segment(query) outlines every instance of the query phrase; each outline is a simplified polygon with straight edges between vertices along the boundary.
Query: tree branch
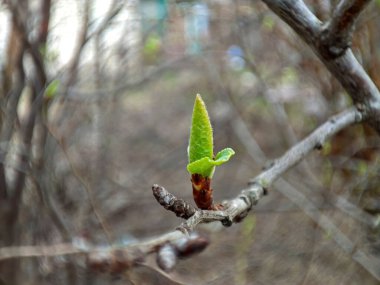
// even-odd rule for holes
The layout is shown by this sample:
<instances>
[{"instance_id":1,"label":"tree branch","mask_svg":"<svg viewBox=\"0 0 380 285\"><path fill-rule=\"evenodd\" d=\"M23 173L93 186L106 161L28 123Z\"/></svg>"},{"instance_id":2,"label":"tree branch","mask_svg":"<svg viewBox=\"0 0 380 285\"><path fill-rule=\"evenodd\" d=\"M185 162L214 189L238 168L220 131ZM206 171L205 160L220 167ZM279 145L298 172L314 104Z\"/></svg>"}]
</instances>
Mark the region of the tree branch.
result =
<instances>
[{"instance_id":1,"label":"tree branch","mask_svg":"<svg viewBox=\"0 0 380 285\"><path fill-rule=\"evenodd\" d=\"M310 46L330 71L337 79L345 89L364 116L364 119L368 121L371 126L380 134L380 95L379 91L374 83L357 60L349 48L339 57L332 57L330 49L333 46L326 46L323 25L307 7L302 0L263 0L271 10L275 13L292 28L296 31L299 36Z\"/></svg>"},{"instance_id":2,"label":"tree branch","mask_svg":"<svg viewBox=\"0 0 380 285\"><path fill-rule=\"evenodd\" d=\"M278 177L302 160L308 153L314 149L318 149L322 148L325 141L334 134L348 126L356 122L360 122L362 119L361 113L355 108L351 108L337 115L332 117L302 141L298 143L289 150L280 158L274 161L269 168L250 182L256 182L264 186L272 184Z\"/></svg>"},{"instance_id":3,"label":"tree branch","mask_svg":"<svg viewBox=\"0 0 380 285\"><path fill-rule=\"evenodd\" d=\"M293 186L283 179L280 179L278 187L280 193L281 193L296 205L303 210L305 214L317 224L321 228L331 236L339 247L355 261L371 274L374 277L378 280L380 280L380 259L372 255L366 255L362 250L357 248L357 245L350 240L328 217L319 211L317 207L304 195L300 192L296 190Z\"/></svg>"},{"instance_id":4,"label":"tree branch","mask_svg":"<svg viewBox=\"0 0 380 285\"><path fill-rule=\"evenodd\" d=\"M222 211L210 211L198 210L184 223L179 228L180 230L186 232L194 230L197 225L201 223L205 223L213 221L221 221L223 225L228 226L235 222L238 222L246 216L251 207L257 203L260 198L264 195L268 187L277 179L288 170L294 166L309 154L313 149L321 149L323 145L330 137L351 124L361 121L362 117L360 112L354 108L352 108L332 117L303 140L294 146L281 157L273 162L269 168L250 181L248 188L243 190L235 199L225 202L224 205L226 210ZM181 212L175 212L177 216L186 216ZM166 208L171 206L159 203ZM161 186L155 185L153 190ZM168 204L170 201L168 198Z\"/></svg>"},{"instance_id":5,"label":"tree branch","mask_svg":"<svg viewBox=\"0 0 380 285\"><path fill-rule=\"evenodd\" d=\"M72 57L67 66L67 71L68 77L66 81L63 89L64 89L63 93L66 94L68 90L73 84L77 77L79 61L83 50L85 46L88 41L88 30L90 18L91 2L90 0L85 0L83 5L84 13L79 34L79 37Z\"/></svg>"},{"instance_id":6,"label":"tree branch","mask_svg":"<svg viewBox=\"0 0 380 285\"><path fill-rule=\"evenodd\" d=\"M28 246L0 248L0 260L4 260L14 258L48 256L79 254L87 254L89 265L100 265L101 270L107 264L113 268L105 270L107 271L117 270L111 266L120 266L120 263L125 264L124 269L129 266L138 265L146 255L159 252L160 248L169 243L173 245L178 256L185 257L203 250L208 244L205 240L196 236L188 235L201 223L207 223L217 221L221 221L223 225L229 226L233 223L239 222L246 216L249 211L263 196L267 187L278 178L287 170L292 167L303 158L311 151L316 148L320 148L327 139L341 130L353 123L360 121L361 117L359 113L354 107L331 118L302 141L296 145L275 162L271 167L251 181L248 188L243 190L236 198L223 203L226 210L222 211L216 211L198 210L174 231L150 239L139 243L118 247L112 246L104 248L91 247L87 246L79 248L71 244L66 244L47 246ZM167 193L162 187L155 185L152 189L157 191L158 188ZM123 256L122 263L119 259L114 256ZM164 201L159 202L164 206ZM186 246L179 248L183 245L183 241Z\"/></svg>"},{"instance_id":7,"label":"tree branch","mask_svg":"<svg viewBox=\"0 0 380 285\"><path fill-rule=\"evenodd\" d=\"M351 45L355 24L360 14L371 0L341 0L336 7L330 20L327 24L323 32L322 36L324 43L328 48L331 53L330 57L337 57L343 54Z\"/></svg>"}]
</instances>

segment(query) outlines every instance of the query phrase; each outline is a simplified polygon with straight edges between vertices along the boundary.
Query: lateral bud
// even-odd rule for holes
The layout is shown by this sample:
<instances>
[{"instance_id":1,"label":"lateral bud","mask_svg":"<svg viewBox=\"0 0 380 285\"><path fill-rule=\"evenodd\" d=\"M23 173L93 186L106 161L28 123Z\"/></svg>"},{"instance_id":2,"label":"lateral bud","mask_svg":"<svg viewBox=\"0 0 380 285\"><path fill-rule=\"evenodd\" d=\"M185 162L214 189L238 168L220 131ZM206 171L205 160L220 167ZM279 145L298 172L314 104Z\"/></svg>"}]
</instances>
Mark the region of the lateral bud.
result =
<instances>
[{"instance_id":1,"label":"lateral bud","mask_svg":"<svg viewBox=\"0 0 380 285\"><path fill-rule=\"evenodd\" d=\"M173 269L177 262L177 252L175 248L169 243L165 244L159 248L158 253L157 251L156 261L159 267L166 272L170 272Z\"/></svg>"},{"instance_id":2,"label":"lateral bud","mask_svg":"<svg viewBox=\"0 0 380 285\"><path fill-rule=\"evenodd\" d=\"M174 243L174 245L178 253L178 257L181 258L186 258L199 253L203 251L209 244L209 242L208 238L201 236L200 235L196 233L192 233L189 237L185 237L181 239Z\"/></svg>"},{"instance_id":3,"label":"lateral bud","mask_svg":"<svg viewBox=\"0 0 380 285\"><path fill-rule=\"evenodd\" d=\"M194 207L183 200L176 197L172 194L168 192L165 188L160 186L156 184L155 183L152 187L153 194L156 199L159 203L161 205L166 209L175 213L175 215L184 219L188 219L195 214L196 210Z\"/></svg>"}]
</instances>

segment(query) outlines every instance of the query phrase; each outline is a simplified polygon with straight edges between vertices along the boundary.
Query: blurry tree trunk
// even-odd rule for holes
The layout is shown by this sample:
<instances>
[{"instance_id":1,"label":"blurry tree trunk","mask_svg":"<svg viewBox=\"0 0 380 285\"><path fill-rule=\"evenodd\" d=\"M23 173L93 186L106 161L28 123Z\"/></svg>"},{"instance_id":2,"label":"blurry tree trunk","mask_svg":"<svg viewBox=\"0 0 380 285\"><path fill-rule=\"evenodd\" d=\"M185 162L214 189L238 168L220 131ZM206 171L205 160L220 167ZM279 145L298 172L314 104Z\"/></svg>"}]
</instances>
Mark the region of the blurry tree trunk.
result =
<instances>
[{"instance_id":1,"label":"blurry tree trunk","mask_svg":"<svg viewBox=\"0 0 380 285\"><path fill-rule=\"evenodd\" d=\"M2 86L1 103L4 111L1 123L1 142L3 143L0 154L0 191L2 224L1 239L2 245L8 246L17 244L20 239L20 228L18 224L22 203L24 188L28 173L35 162L31 151L37 122L42 132L46 132L40 119L43 102L43 91L47 81L42 55L40 49L46 45L50 15L51 0L41 0L40 20L37 35L34 42L30 42L28 28L23 20L29 12L28 2L20 0L18 5L14 5L11 1L6 1L12 16L10 35L7 50L7 61L4 68L4 78ZM1 275L8 284L17 284L17 273L20 262L16 260L0 265ZM18 117L17 109L23 95L28 94L30 98L24 111L23 117ZM27 53L32 60L32 66L27 66L30 75L26 75L23 59ZM6 170L6 165L11 165L15 168ZM11 149L11 143L17 146ZM44 140L38 142L44 145ZM43 150L43 146L38 148Z\"/></svg>"}]
</instances>

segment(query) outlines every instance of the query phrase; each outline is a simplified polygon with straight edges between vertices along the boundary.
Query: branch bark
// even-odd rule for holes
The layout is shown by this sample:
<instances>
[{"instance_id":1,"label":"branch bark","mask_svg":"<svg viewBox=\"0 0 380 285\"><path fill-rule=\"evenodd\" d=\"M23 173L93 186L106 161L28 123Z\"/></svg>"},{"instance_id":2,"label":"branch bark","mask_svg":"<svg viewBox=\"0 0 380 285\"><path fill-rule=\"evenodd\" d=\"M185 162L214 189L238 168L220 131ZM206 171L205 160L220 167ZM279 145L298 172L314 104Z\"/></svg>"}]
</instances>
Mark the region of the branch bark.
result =
<instances>
[{"instance_id":1,"label":"branch bark","mask_svg":"<svg viewBox=\"0 0 380 285\"><path fill-rule=\"evenodd\" d=\"M354 107L331 118L302 141L296 145L275 162L272 167L266 170L250 182L249 187L245 189L235 198L223 203L226 210L222 211L194 210L196 212L192 215L174 231L152 238L148 240L127 246L122 247L122 250L127 252L134 251L139 252L139 258L146 255L157 252L160 247L168 243L175 243L182 239L191 240L189 233L194 231L198 224L219 221L225 226L229 226L233 223L238 223L246 216L251 209L264 195L267 188L287 170L292 167L314 149L319 149L327 139L346 127L361 120L362 116ZM94 247L88 248L78 248L71 244L61 244L63 245L41 246L32 246L0 248L0 260L25 257L52 256L78 254L88 254L102 249ZM168 193L162 187L155 185L152 190L159 190L164 193ZM160 204L164 206L165 202L160 200ZM204 241L200 243L204 248Z\"/></svg>"},{"instance_id":2,"label":"branch bark","mask_svg":"<svg viewBox=\"0 0 380 285\"><path fill-rule=\"evenodd\" d=\"M308 8L302 0L263 0L264 3L285 22L310 46L332 74L341 84L353 100L355 104L362 113L365 119L380 135L380 94L378 89L374 83L357 60L350 49L345 49L344 53L338 56L332 56L334 46L327 41L323 24ZM357 8L357 13L349 14L350 9L336 9L346 11L341 13L346 16L351 15L350 20L353 22L361 10L365 6L365 2ZM351 25L347 24L347 29Z\"/></svg>"},{"instance_id":3,"label":"branch bark","mask_svg":"<svg viewBox=\"0 0 380 285\"><path fill-rule=\"evenodd\" d=\"M327 24L323 32L322 38L324 42L331 54L330 57L336 57L341 55L351 46L354 29L358 18L361 13L370 1L371 0L341 0L336 7L330 20Z\"/></svg>"},{"instance_id":4,"label":"branch bark","mask_svg":"<svg viewBox=\"0 0 380 285\"><path fill-rule=\"evenodd\" d=\"M357 109L352 108L332 117L326 122L315 130L313 133L287 151L282 157L274 161L268 169L251 181L252 183L256 182L262 185L270 185L280 176L303 159L308 153L314 149L321 149L325 141L340 130L351 124L362 120L362 115Z\"/></svg>"}]
</instances>

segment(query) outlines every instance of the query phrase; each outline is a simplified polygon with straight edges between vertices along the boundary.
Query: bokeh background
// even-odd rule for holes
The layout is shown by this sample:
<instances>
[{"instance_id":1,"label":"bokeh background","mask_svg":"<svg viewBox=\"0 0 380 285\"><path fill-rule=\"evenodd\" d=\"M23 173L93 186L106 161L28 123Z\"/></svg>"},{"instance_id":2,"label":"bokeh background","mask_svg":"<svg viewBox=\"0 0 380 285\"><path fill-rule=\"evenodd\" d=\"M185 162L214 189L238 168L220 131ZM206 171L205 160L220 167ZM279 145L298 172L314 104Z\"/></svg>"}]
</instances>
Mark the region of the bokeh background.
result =
<instances>
[{"instance_id":1,"label":"bokeh background","mask_svg":"<svg viewBox=\"0 0 380 285\"><path fill-rule=\"evenodd\" d=\"M105 1L97 0L33 0L7 1L0 3L1 123L1 165L5 174L0 195L2 212L9 219L1 227L1 246L58 244L84 238L95 244L126 244L171 231L182 221L161 207L152 196L151 186L157 182L178 197L193 203L190 178L186 170L189 132L193 102L197 93L201 94L207 105L214 129L215 150L230 146L237 152L230 162L218 168L213 180L214 199L218 201L233 198L267 165L331 116L351 105L350 98L308 47L260 1L212 0L208 1L126 0ZM51 258L27 258L0 262L0 284L379 284L366 267L358 262L357 249L366 255L372 265L379 263L380 237L379 136L366 125L357 125L340 132L320 150L313 153L276 183L242 223L226 228L216 223L199 227L199 232L210 239L210 246L200 254L178 263L173 273L162 275L152 257L145 267L133 268L122 275L112 276L87 269L82 256L62 256ZM376 84L380 85L380 8L379 1L374 1L358 20L352 49ZM306 3L323 22L327 20L337 1L315 0ZM353 247L352 252L343 249L348 243ZM299 193L308 201L299 203ZM304 211L314 212L312 220ZM326 220L334 225L334 229L326 225Z\"/></svg>"}]
</instances>

